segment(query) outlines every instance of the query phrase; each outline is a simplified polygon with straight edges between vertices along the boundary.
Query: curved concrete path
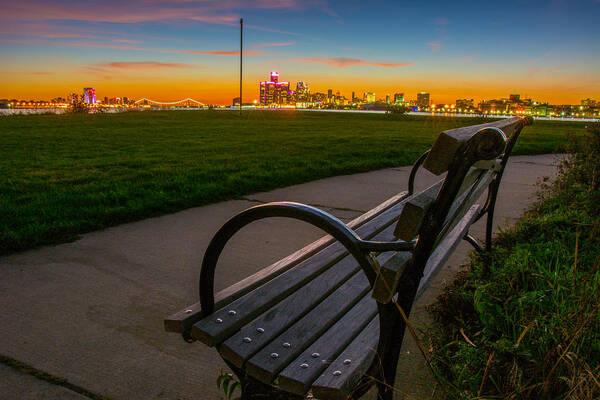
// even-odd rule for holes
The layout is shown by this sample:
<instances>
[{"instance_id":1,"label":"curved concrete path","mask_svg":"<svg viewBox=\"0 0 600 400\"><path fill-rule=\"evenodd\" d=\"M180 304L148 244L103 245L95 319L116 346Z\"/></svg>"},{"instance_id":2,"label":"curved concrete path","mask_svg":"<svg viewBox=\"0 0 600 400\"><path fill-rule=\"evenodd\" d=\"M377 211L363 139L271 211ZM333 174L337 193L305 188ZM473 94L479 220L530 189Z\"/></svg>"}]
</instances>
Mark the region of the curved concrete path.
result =
<instances>
[{"instance_id":1,"label":"curved concrete path","mask_svg":"<svg viewBox=\"0 0 600 400\"><path fill-rule=\"evenodd\" d=\"M400 167L353 175L335 177L252 195L246 198L191 209L170 215L145 220L87 234L76 242L33 250L0 258L0 354L22 362L94 393L117 399L219 399L222 395L217 390L215 382L219 369L225 366L214 350L198 344L187 344L177 335L165 333L162 328L162 317L197 300L197 282L202 255L212 235L233 214L255 204L277 200L297 201L319 206L346 221L350 220L406 188L410 167ZM231 241L218 272L218 288L233 283L319 237L321 233L300 222L273 219L258 222L245 229ZM513 157L505 174L496 211L496 225L504 226L513 222L533 203L537 180L554 175L556 157L552 155ZM32 377L3 366L0 370L0 391L4 398L43 398L39 393L54 393L58 388L42 381L32 382ZM422 398L429 388L416 382L420 376L428 379L412 343L407 339L405 355L408 362L401 362L399 389L409 394L405 398ZM466 259L469 246L462 244L427 293L416 305L412 317L418 321L422 319L423 309ZM419 178L418 186L424 188L436 180L424 172ZM471 232L482 238L483 227L480 221ZM53 398L71 398L66 395L49 396ZM73 399L81 396L72 392Z\"/></svg>"}]
</instances>

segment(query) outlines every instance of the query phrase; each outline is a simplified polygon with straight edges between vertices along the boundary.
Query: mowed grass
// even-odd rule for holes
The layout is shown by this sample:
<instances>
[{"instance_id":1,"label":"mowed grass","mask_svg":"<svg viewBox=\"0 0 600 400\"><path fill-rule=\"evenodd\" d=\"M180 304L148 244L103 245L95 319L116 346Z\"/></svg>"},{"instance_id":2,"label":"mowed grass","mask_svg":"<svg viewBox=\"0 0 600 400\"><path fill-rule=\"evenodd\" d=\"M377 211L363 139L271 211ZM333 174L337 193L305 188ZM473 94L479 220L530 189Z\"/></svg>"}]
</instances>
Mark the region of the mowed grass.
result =
<instances>
[{"instance_id":1,"label":"mowed grass","mask_svg":"<svg viewBox=\"0 0 600 400\"><path fill-rule=\"evenodd\" d=\"M445 129L483 122L474 118L402 117L392 115L300 112L249 112L240 117L237 113L213 111L166 111L114 114L17 116L0 118L0 255L43 245L70 241L82 233L118 224L262 191L330 176L410 164L431 145L438 133ZM584 124L538 122L526 128L515 150L517 154L552 153L564 141L568 132L578 134L584 131Z\"/></svg>"}]
</instances>

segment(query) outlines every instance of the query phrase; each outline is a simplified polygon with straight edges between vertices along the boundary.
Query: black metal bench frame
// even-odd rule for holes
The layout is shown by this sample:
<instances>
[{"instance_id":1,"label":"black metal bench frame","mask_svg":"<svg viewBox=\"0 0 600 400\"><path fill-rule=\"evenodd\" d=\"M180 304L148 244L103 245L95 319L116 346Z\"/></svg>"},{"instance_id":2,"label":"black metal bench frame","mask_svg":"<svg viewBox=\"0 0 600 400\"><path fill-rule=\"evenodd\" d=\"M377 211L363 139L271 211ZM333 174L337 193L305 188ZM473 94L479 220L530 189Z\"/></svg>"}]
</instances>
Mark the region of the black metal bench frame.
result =
<instances>
[{"instance_id":1,"label":"black metal bench frame","mask_svg":"<svg viewBox=\"0 0 600 400\"><path fill-rule=\"evenodd\" d=\"M181 333L186 341L198 339L191 334L193 325L241 295L269 280L269 272L231 289L225 289L215 301L214 286L215 270L220 254L231 237L242 228L255 221L271 217L283 217L301 220L319 228L341 243L354 258L368 279L372 289L383 284L390 294L384 299L376 297L379 320L379 339L377 349L377 358L361 379L351 390L351 398L360 398L374 383L378 386L379 398L385 400L391 399L400 349L406 326L404 318L399 310L404 310L406 317L409 313L420 286L426 265L433 252L440 243L440 238L454 228L477 198L466 197L458 198L466 177L477 163L483 163L482 170L491 172L486 201L460 233L462 238L471 244L479 252L485 251L477 240L468 234L468 227L487 214L485 250L491 250L494 212L495 205L503 173L510 155L523 126L531 124L531 119L512 118L491 123L452 130L458 139L449 150L447 144L441 144L442 152L436 150L435 160L431 156L435 146L416 161L409 176L408 194L398 195L400 199L413 195L415 178L420 167L430 161L430 170L435 173L448 172L433 203L427 209L418 230L418 239L405 241L399 240L387 242L363 240L349 227L334 217L314 207L297 203L285 202L270 203L250 208L233 217L222 226L210 242L203 260L199 282L200 302L166 318L164 327L168 331ZM247 372L224 359L238 377L242 385L242 399L259 398L304 398L300 396L280 392L275 386L265 384L250 376ZM372 253L397 252L410 252L411 260L399 275L400 282L397 286L381 278L381 268ZM445 249L438 263L443 263L456 245L452 243L449 248ZM447 164L441 168L433 164L445 156ZM324 390L322 396L330 397Z\"/></svg>"}]
</instances>

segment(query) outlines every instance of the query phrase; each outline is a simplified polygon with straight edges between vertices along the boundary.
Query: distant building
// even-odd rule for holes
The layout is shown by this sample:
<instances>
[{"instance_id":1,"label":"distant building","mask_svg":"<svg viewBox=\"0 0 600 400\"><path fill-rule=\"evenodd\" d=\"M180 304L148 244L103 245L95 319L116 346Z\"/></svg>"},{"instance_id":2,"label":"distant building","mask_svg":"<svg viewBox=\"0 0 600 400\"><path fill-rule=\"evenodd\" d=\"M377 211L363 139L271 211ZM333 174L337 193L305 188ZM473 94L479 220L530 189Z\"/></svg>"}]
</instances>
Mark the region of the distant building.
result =
<instances>
[{"instance_id":1,"label":"distant building","mask_svg":"<svg viewBox=\"0 0 600 400\"><path fill-rule=\"evenodd\" d=\"M388 94L386 94L386 101L385 99L386 104L390 104L390 95Z\"/></svg>"},{"instance_id":2,"label":"distant building","mask_svg":"<svg viewBox=\"0 0 600 400\"><path fill-rule=\"evenodd\" d=\"M260 105L269 105L273 104L277 105L282 104L287 104L290 94L290 82L279 82L279 72L271 72L270 77L270 81L264 81L260 82Z\"/></svg>"},{"instance_id":3,"label":"distant building","mask_svg":"<svg viewBox=\"0 0 600 400\"><path fill-rule=\"evenodd\" d=\"M520 101L520 94L510 94L509 99L510 102L513 103L519 103Z\"/></svg>"},{"instance_id":4,"label":"distant building","mask_svg":"<svg viewBox=\"0 0 600 400\"><path fill-rule=\"evenodd\" d=\"M79 95L76 93L72 93L67 97L68 103L72 104L76 104L79 103Z\"/></svg>"},{"instance_id":5,"label":"distant building","mask_svg":"<svg viewBox=\"0 0 600 400\"><path fill-rule=\"evenodd\" d=\"M455 105L456 108L462 110L474 108L474 99L457 99Z\"/></svg>"},{"instance_id":6,"label":"distant building","mask_svg":"<svg viewBox=\"0 0 600 400\"><path fill-rule=\"evenodd\" d=\"M417 94L417 105L420 107L428 107L430 104L430 94L426 92L421 92Z\"/></svg>"},{"instance_id":7,"label":"distant building","mask_svg":"<svg viewBox=\"0 0 600 400\"><path fill-rule=\"evenodd\" d=\"M356 98L355 93L356 92L352 91L352 99L351 99L353 103L356 102Z\"/></svg>"},{"instance_id":8,"label":"distant building","mask_svg":"<svg viewBox=\"0 0 600 400\"><path fill-rule=\"evenodd\" d=\"M90 88L84 88L83 91L83 102L89 104L95 104L96 102L96 93L94 88L88 87Z\"/></svg>"},{"instance_id":9,"label":"distant building","mask_svg":"<svg viewBox=\"0 0 600 400\"><path fill-rule=\"evenodd\" d=\"M309 98L310 94L309 88L307 84L304 82L297 82L296 91L296 101L303 102L307 102Z\"/></svg>"},{"instance_id":10,"label":"distant building","mask_svg":"<svg viewBox=\"0 0 600 400\"><path fill-rule=\"evenodd\" d=\"M400 104L404 103L404 93L395 93L394 96L394 103L396 104Z\"/></svg>"},{"instance_id":11,"label":"distant building","mask_svg":"<svg viewBox=\"0 0 600 400\"><path fill-rule=\"evenodd\" d=\"M374 103L375 103L376 99L376 94L373 92L365 92L363 95L363 99L367 104Z\"/></svg>"}]
</instances>

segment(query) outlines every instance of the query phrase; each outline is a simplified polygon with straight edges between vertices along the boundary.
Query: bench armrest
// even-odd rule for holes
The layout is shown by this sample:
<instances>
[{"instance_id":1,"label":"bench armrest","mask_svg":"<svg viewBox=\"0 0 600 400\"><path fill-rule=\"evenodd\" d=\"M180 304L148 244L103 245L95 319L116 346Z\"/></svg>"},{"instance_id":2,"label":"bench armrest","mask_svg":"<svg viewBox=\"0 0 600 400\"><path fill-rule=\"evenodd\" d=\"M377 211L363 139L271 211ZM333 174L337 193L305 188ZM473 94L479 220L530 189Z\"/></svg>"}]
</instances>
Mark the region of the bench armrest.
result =
<instances>
[{"instance_id":1,"label":"bench armrest","mask_svg":"<svg viewBox=\"0 0 600 400\"><path fill-rule=\"evenodd\" d=\"M283 217L301 220L321 229L339 241L357 261L373 287L376 277L378 267L370 252L374 252L398 250L413 250L416 242L390 242L386 243L362 240L355 232L334 216L319 209L308 205L291 202L275 202L252 207L234 216L222 226L212 239L205 253L202 265L199 284L200 300L202 314L207 315L213 313L215 308L214 297L214 276L217 263L221 253L229 239L237 232L245 226L257 220L272 217Z\"/></svg>"}]
</instances>

